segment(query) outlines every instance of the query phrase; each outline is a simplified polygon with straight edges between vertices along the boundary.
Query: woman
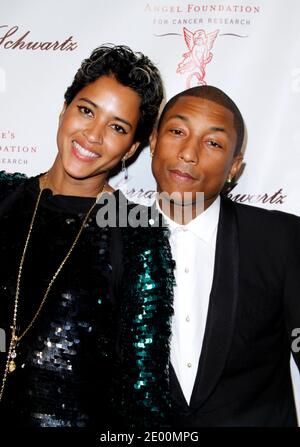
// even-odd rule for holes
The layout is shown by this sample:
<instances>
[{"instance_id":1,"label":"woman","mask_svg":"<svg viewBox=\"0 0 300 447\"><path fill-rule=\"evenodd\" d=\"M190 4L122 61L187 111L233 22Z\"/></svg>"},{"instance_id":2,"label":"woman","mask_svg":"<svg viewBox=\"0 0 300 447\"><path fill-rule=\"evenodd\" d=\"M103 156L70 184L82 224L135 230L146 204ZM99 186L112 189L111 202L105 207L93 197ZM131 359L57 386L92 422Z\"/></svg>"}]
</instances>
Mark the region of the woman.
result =
<instances>
[{"instance_id":1,"label":"woman","mask_svg":"<svg viewBox=\"0 0 300 447\"><path fill-rule=\"evenodd\" d=\"M141 278L146 286L152 280L151 271L169 274L171 263L170 254L162 232L157 232L154 238L145 237L145 233L132 229L121 231L117 228L98 228L95 217L100 206L95 199L104 192L111 192L119 201L119 196L107 182L109 172L120 162L124 162L134 154L140 144L147 140L154 126L162 96L162 84L158 71L148 58L123 46L100 46L82 64L65 94L65 102L60 116L57 137L58 153L53 165L46 174L27 179L20 175L1 174L0 231L1 258L5 259L0 272L1 299L0 304L0 327L5 329L8 343L7 352L1 355L1 423L16 426L53 427L89 427L110 422L109 404L111 400L112 361L115 350L117 300L122 300L143 299L143 289L139 287ZM157 297L161 291L168 296L168 309L171 288L158 281L153 286Z\"/></svg>"}]
</instances>

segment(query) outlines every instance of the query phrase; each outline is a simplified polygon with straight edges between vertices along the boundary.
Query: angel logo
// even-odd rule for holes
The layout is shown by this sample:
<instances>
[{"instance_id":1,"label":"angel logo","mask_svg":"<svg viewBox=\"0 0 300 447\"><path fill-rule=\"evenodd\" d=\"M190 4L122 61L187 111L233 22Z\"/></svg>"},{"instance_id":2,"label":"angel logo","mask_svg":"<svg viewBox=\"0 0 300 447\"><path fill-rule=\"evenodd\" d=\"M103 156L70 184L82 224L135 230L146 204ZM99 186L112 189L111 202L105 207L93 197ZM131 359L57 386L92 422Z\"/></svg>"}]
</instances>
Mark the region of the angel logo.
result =
<instances>
[{"instance_id":1,"label":"angel logo","mask_svg":"<svg viewBox=\"0 0 300 447\"><path fill-rule=\"evenodd\" d=\"M196 85L206 85L205 76L206 75L205 68L208 63L212 60L213 55L211 51L215 40L220 30L216 30L207 34L203 29L197 30L194 33L186 28L183 28L184 39L189 50L188 52L183 54L183 59L178 65L176 73L183 74L188 73L186 84L187 88L192 87L196 80Z\"/></svg>"}]
</instances>

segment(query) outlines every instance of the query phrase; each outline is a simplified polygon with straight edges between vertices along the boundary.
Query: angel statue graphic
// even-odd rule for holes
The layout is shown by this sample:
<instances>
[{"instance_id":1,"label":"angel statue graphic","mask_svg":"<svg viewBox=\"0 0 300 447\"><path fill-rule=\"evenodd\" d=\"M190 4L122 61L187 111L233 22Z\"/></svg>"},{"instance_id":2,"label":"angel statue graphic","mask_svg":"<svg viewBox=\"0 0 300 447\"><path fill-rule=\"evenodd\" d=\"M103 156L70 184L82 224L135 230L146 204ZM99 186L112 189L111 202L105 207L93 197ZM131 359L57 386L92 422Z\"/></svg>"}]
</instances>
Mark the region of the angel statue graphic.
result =
<instances>
[{"instance_id":1,"label":"angel statue graphic","mask_svg":"<svg viewBox=\"0 0 300 447\"><path fill-rule=\"evenodd\" d=\"M207 34L203 29L196 30L194 33L186 28L183 28L184 39L189 50L188 52L183 54L183 59L178 65L176 73L183 74L189 73L186 82L187 89L188 88L192 87L196 79L196 85L206 85L205 76L206 75L205 68L208 63L212 60L213 55L211 51L215 40L218 34L219 30L216 30Z\"/></svg>"}]
</instances>

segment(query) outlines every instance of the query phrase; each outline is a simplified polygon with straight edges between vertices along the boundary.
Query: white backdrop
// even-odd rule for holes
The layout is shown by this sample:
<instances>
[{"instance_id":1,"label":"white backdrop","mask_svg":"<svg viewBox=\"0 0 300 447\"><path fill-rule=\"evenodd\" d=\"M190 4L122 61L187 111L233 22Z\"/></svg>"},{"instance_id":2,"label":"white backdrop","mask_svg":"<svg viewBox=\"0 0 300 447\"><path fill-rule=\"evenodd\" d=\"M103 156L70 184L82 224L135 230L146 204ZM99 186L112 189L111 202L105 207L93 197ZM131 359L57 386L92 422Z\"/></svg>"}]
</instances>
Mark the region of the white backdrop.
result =
<instances>
[{"instance_id":1,"label":"white backdrop","mask_svg":"<svg viewBox=\"0 0 300 447\"><path fill-rule=\"evenodd\" d=\"M178 73L178 65L182 62L184 53L195 52L198 63L205 71L202 81L219 87L235 100L245 119L248 135L244 170L238 184L232 191L232 199L245 203L300 214L300 181L300 115L299 111L300 89L300 0L197 1L189 0L116 0L109 2L105 0L11 0L0 5L0 168L10 172L19 171L31 175L47 170L52 163L56 152L56 130L59 112L63 104L63 96L83 58L87 57L94 48L103 43L127 44L134 50L144 52L159 66L164 79L167 99L188 86L188 77L192 76L190 85L194 85L200 72L196 65L189 73ZM147 148L129 169L129 178L125 185L121 175L114 178L111 184L121 187L132 200L151 196L156 186L150 171L149 152ZM298 412L300 416L300 379L293 362L292 368ZM208 49L212 57L200 58Z\"/></svg>"}]
</instances>

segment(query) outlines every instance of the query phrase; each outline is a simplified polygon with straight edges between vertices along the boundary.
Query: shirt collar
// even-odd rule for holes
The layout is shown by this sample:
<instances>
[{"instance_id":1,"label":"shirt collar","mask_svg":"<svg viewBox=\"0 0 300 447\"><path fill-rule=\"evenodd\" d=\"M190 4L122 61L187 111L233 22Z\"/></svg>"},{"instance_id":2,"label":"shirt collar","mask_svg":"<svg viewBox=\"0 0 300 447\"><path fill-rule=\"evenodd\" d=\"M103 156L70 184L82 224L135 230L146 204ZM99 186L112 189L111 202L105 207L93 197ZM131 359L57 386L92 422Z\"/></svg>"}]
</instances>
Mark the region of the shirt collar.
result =
<instances>
[{"instance_id":1,"label":"shirt collar","mask_svg":"<svg viewBox=\"0 0 300 447\"><path fill-rule=\"evenodd\" d=\"M186 225L181 225L177 223L168 217L161 209L157 200L156 201L156 205L158 209L162 215L169 229L171 234L180 231L191 231L194 235L207 243L209 242L218 224L219 219L220 207L220 196L218 196L216 200L204 211Z\"/></svg>"}]
</instances>

